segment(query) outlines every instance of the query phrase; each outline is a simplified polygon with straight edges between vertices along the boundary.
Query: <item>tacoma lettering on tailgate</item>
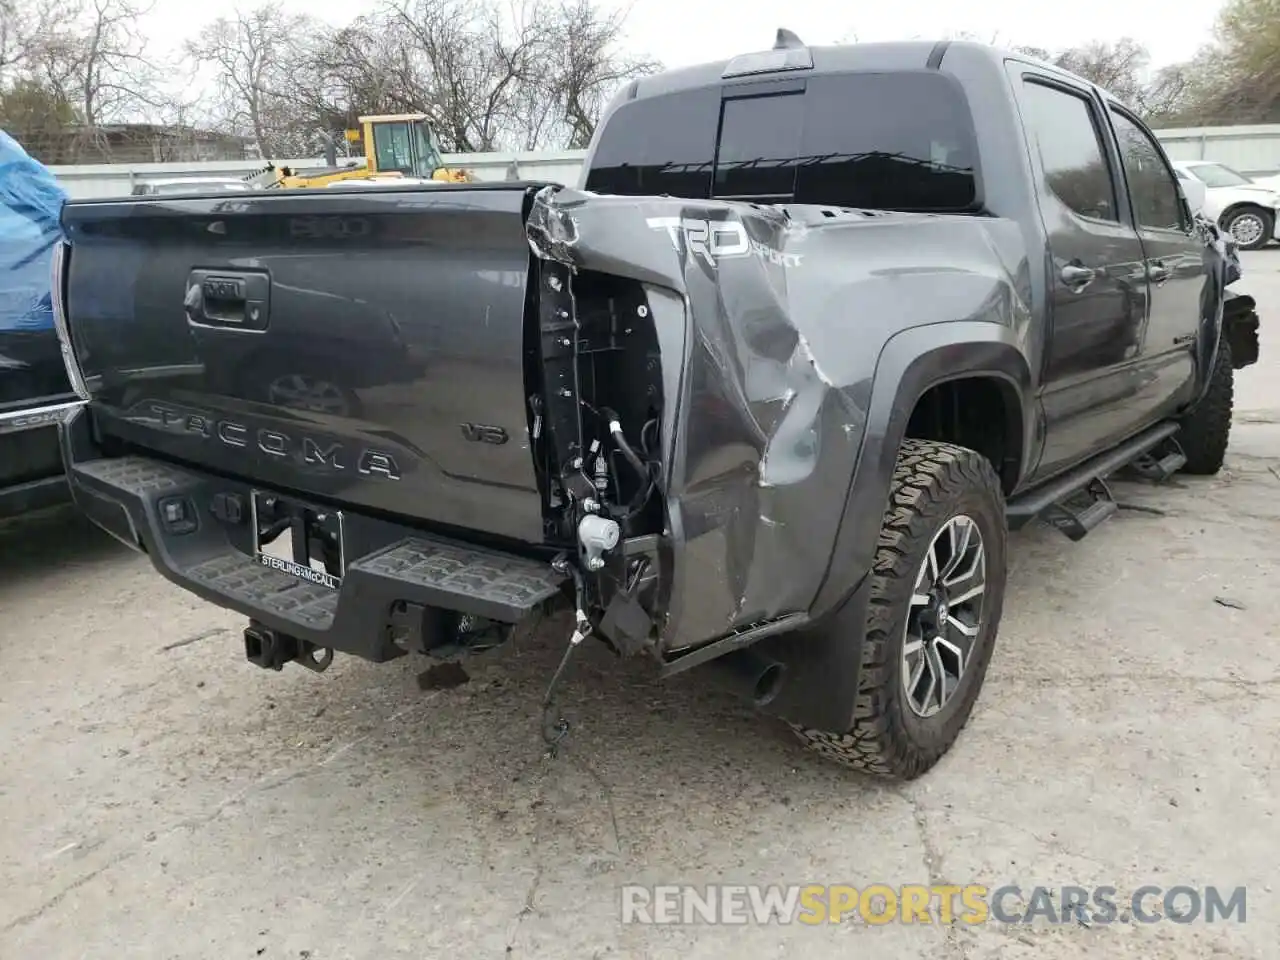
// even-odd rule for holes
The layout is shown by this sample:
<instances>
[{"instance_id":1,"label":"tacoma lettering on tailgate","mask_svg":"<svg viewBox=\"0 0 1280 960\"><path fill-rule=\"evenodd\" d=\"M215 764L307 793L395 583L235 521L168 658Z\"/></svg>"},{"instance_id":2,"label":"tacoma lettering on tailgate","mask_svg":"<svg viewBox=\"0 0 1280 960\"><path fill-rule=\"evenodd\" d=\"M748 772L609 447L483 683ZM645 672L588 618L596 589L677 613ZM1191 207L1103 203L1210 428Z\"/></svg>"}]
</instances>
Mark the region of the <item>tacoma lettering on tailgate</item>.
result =
<instances>
[{"instance_id":1,"label":"tacoma lettering on tailgate","mask_svg":"<svg viewBox=\"0 0 1280 960\"><path fill-rule=\"evenodd\" d=\"M146 401L133 407L127 416L131 420L148 424L168 431L197 436L207 440L214 440L229 448L247 449L252 447L269 456L294 459L310 466L322 467L336 472L351 469L362 475L398 480L402 477L399 465L391 453L371 447L349 448L340 441L312 437L304 434L292 435L275 429L263 428L254 429L248 425L209 413L158 401Z\"/></svg>"}]
</instances>

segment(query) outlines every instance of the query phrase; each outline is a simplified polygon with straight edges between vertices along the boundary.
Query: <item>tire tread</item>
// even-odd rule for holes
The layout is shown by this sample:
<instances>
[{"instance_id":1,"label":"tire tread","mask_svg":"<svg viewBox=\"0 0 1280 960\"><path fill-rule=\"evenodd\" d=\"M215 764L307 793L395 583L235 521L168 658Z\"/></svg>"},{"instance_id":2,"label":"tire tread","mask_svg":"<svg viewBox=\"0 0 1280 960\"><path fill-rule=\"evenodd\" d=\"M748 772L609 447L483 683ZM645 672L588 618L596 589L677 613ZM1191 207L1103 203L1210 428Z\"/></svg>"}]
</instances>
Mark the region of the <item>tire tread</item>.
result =
<instances>
[{"instance_id":1,"label":"tire tread","mask_svg":"<svg viewBox=\"0 0 1280 960\"><path fill-rule=\"evenodd\" d=\"M1194 475L1215 475L1224 464L1232 422L1234 399L1234 371L1229 340L1223 335L1220 342L1208 389L1197 405L1183 420L1177 438L1187 459L1182 471Z\"/></svg>"},{"instance_id":2,"label":"tire tread","mask_svg":"<svg viewBox=\"0 0 1280 960\"><path fill-rule=\"evenodd\" d=\"M843 732L824 731L792 724L792 728L808 748L841 764L863 772L909 780L928 770L950 747L967 720L994 646L994 637L980 649L979 660L968 668L978 673L958 722L933 749L922 752L906 733L891 707L897 684L894 660L900 653L895 633L901 622L902 583L917 573L910 556L921 538L930 535L943 508L960 493L978 491L998 506L1000 527L1004 529L1004 501L1000 483L989 461L973 450L946 443L907 438L902 444L893 475L889 505L883 522L872 567L867 621L862 649L859 687L851 729Z\"/></svg>"}]
</instances>

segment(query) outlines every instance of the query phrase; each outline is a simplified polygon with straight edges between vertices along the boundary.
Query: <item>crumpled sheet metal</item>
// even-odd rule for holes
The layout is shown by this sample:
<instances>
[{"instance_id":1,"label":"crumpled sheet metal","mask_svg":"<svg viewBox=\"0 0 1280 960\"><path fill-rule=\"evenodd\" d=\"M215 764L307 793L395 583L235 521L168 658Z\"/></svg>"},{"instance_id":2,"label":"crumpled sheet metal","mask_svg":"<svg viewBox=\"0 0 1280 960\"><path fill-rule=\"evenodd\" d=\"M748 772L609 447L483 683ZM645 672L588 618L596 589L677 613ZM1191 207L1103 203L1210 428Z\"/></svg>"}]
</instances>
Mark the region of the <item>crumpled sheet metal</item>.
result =
<instances>
[{"instance_id":1,"label":"crumpled sheet metal","mask_svg":"<svg viewBox=\"0 0 1280 960\"><path fill-rule=\"evenodd\" d=\"M50 283L53 250L63 236L59 220L66 194L50 172L27 154L13 138L0 131L0 333L12 331L27 332L54 329Z\"/></svg>"},{"instance_id":2,"label":"crumpled sheet metal","mask_svg":"<svg viewBox=\"0 0 1280 960\"><path fill-rule=\"evenodd\" d=\"M1238 247L1228 234L1214 222L1198 213L1195 217L1195 224L1217 269L1221 271L1223 287L1228 286L1241 278L1242 272Z\"/></svg>"},{"instance_id":3,"label":"crumpled sheet metal","mask_svg":"<svg viewBox=\"0 0 1280 960\"><path fill-rule=\"evenodd\" d=\"M1025 270L1011 223L947 218L671 198L605 196L547 187L535 199L526 231L535 255L647 283L660 341L666 394L665 475L675 575L663 646L673 650L788 614L807 611L825 576L865 428L876 362L883 344L894 332L923 323L978 318L1019 326L1026 322L1025 296L1017 292L1014 273Z\"/></svg>"}]
</instances>

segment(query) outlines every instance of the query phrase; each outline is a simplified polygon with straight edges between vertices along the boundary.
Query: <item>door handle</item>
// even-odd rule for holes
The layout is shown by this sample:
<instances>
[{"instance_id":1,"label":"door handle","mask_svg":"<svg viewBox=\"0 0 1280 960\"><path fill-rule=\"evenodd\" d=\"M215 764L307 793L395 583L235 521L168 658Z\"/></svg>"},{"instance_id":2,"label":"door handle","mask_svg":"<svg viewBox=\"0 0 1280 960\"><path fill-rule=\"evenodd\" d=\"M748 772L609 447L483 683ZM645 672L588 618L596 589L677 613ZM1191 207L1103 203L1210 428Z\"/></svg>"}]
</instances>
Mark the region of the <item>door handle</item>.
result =
<instances>
[{"instance_id":1,"label":"door handle","mask_svg":"<svg viewBox=\"0 0 1280 960\"><path fill-rule=\"evenodd\" d=\"M1061 268L1060 277L1063 283L1074 292L1079 292L1089 285L1096 277L1096 271L1077 263L1069 263Z\"/></svg>"},{"instance_id":2,"label":"door handle","mask_svg":"<svg viewBox=\"0 0 1280 960\"><path fill-rule=\"evenodd\" d=\"M191 324L260 332L267 329L270 293L270 278L264 271L212 271L196 269L189 276L183 305Z\"/></svg>"},{"instance_id":3,"label":"door handle","mask_svg":"<svg viewBox=\"0 0 1280 960\"><path fill-rule=\"evenodd\" d=\"M1166 266L1160 261L1152 261L1148 266L1148 277L1150 281L1159 285L1168 280L1170 276L1170 272Z\"/></svg>"}]
</instances>

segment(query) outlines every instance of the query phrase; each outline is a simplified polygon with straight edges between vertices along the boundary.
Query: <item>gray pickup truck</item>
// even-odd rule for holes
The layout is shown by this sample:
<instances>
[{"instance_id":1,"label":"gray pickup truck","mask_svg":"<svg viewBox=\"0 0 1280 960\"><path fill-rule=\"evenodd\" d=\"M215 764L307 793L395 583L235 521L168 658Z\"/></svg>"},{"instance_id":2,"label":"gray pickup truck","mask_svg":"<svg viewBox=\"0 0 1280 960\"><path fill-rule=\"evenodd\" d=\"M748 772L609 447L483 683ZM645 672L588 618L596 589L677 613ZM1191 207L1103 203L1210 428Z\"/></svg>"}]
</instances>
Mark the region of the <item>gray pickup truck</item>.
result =
<instances>
[{"instance_id":1,"label":"gray pickup truck","mask_svg":"<svg viewBox=\"0 0 1280 960\"><path fill-rule=\"evenodd\" d=\"M73 202L67 206L57 316L85 408L61 433L75 501L95 522L149 556L160 573L205 599L247 615L246 654L257 665L327 667L335 650L381 662L413 651L444 658L491 646L559 603L571 610L564 663L585 637L656 661L664 673L717 670L819 752L864 771L917 777L945 754L970 715L991 658L1005 595L1007 531L1040 517L1077 540L1117 510L1105 479L1125 467L1156 482L1179 470L1209 475L1221 468L1231 423L1233 369L1257 359L1257 319L1246 299L1224 306L1235 263L1221 237L1199 224L1158 142L1133 113L1101 89L1045 64L967 41L809 47L782 30L774 49L633 81L617 96L594 138L579 186L513 183Z\"/></svg>"}]
</instances>

